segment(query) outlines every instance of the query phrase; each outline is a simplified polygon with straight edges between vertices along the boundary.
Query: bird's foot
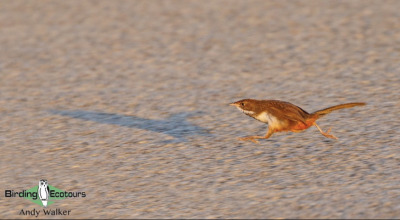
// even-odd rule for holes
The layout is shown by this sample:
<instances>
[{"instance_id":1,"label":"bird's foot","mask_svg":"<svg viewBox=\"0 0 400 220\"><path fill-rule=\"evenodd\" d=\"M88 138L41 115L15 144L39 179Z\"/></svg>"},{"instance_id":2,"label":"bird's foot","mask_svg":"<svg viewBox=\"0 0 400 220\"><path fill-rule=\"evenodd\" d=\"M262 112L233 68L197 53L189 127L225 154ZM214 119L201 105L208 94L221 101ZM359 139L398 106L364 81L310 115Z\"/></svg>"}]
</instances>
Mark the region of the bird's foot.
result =
<instances>
[{"instance_id":1,"label":"bird's foot","mask_svg":"<svg viewBox=\"0 0 400 220\"><path fill-rule=\"evenodd\" d=\"M256 139L255 137L251 136L247 137L242 137L238 138L239 140L246 141L252 141L254 143L259 144L259 143Z\"/></svg>"},{"instance_id":2,"label":"bird's foot","mask_svg":"<svg viewBox=\"0 0 400 220\"><path fill-rule=\"evenodd\" d=\"M322 133L325 137L333 139L338 139L338 138L331 134L329 134L331 130L331 129L330 127L327 131Z\"/></svg>"}]
</instances>

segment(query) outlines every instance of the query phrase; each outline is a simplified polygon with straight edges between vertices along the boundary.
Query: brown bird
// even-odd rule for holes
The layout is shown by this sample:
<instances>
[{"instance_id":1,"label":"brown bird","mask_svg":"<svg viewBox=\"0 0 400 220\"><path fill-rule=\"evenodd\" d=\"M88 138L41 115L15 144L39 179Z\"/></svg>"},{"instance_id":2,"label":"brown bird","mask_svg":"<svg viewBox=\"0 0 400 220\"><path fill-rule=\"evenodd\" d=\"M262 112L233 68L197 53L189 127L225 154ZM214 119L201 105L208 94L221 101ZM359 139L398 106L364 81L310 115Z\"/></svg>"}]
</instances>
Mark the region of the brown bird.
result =
<instances>
[{"instance_id":1,"label":"brown bird","mask_svg":"<svg viewBox=\"0 0 400 220\"><path fill-rule=\"evenodd\" d=\"M252 136L239 138L239 140L249 140L255 143L259 142L255 139L268 139L273 133L286 131L299 132L305 130L314 125L317 127L321 134L329 138L336 139L338 138L328 133L332 130L330 129L326 132L322 131L320 127L316 124L316 120L329 113L336 110L358 106L362 106L367 103L348 103L334 106L320 110L310 114L301 108L288 102L276 100L266 100L245 99L229 104L235 106L241 111L247 115L257 120L268 124L268 131L265 136Z\"/></svg>"}]
</instances>

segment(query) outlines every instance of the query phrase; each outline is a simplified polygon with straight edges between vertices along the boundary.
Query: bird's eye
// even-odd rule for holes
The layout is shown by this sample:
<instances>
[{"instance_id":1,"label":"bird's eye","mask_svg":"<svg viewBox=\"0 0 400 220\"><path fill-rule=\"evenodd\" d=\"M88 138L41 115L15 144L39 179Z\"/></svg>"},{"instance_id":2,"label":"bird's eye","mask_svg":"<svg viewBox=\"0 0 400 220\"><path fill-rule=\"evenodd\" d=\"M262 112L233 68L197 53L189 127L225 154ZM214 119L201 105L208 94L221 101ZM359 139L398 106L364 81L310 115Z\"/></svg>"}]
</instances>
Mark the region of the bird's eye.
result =
<instances>
[{"instance_id":1,"label":"bird's eye","mask_svg":"<svg viewBox=\"0 0 400 220\"><path fill-rule=\"evenodd\" d=\"M244 106L244 103L242 101L241 106Z\"/></svg>"}]
</instances>

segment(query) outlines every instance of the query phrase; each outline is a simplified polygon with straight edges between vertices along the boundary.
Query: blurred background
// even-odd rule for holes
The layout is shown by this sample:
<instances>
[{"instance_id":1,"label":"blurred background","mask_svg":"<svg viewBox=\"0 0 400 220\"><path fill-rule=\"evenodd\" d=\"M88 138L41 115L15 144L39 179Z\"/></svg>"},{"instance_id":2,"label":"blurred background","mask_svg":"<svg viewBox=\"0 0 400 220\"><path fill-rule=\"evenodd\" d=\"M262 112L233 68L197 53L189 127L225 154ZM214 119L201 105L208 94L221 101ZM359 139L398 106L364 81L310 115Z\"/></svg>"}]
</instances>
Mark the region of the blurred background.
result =
<instances>
[{"instance_id":1,"label":"blurred background","mask_svg":"<svg viewBox=\"0 0 400 220\"><path fill-rule=\"evenodd\" d=\"M400 1L256 1L252 0L184 1L15 1L0 1L0 189L24 190L37 185L39 179L47 179L50 185L68 191L85 191L88 197L58 201L50 207L72 210L69 218L389 218L400 217L400 123L399 119L400 97ZM325 130L330 127L339 140L326 139L315 127L301 133L278 133L258 144L238 141L236 137L266 134L267 125L250 118L227 104L243 98L286 100L310 112L344 102L367 102L368 106L337 111L321 119L319 125ZM20 218L19 210L41 207L21 198L5 198L1 195L0 218Z\"/></svg>"}]
</instances>

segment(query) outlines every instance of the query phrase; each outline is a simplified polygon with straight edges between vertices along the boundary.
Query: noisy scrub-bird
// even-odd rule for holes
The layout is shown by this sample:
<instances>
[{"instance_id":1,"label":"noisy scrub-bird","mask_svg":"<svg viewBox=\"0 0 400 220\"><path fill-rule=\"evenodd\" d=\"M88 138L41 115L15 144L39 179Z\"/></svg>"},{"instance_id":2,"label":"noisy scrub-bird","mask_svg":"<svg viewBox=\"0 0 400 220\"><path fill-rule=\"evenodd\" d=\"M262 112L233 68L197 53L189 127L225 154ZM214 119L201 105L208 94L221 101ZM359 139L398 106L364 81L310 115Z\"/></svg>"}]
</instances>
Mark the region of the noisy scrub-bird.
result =
<instances>
[{"instance_id":1,"label":"noisy scrub-bird","mask_svg":"<svg viewBox=\"0 0 400 220\"><path fill-rule=\"evenodd\" d=\"M331 129L326 132L322 131L320 127L316 124L316 120L327 114L340 109L366 105L366 103L348 103L334 106L320 110L310 114L301 108L288 102L277 100L266 100L244 99L230 104L230 105L235 106L241 111L247 115L257 120L268 124L268 131L265 136L252 136L239 138L239 140L249 140L255 143L259 143L256 139L268 139L273 133L286 131L299 132L307 129L312 126L316 126L321 133L323 135L328 138L337 139L337 138L329 133Z\"/></svg>"}]
</instances>

